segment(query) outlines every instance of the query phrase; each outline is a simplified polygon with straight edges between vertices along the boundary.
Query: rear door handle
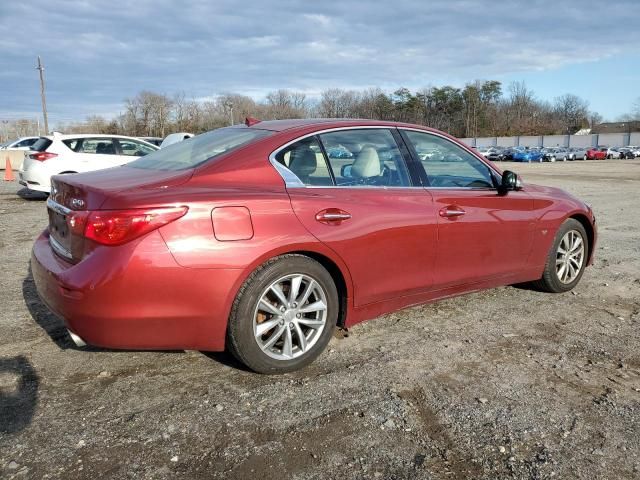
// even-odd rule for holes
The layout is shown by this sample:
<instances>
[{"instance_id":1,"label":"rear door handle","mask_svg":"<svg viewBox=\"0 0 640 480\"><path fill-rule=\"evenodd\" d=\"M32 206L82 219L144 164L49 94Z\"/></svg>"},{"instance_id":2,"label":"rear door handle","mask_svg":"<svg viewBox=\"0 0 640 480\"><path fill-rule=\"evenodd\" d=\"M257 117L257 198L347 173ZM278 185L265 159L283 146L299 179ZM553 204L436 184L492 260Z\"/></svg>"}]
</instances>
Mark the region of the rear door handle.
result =
<instances>
[{"instance_id":1,"label":"rear door handle","mask_svg":"<svg viewBox=\"0 0 640 480\"><path fill-rule=\"evenodd\" d=\"M465 210L455 205L450 205L439 210L439 214L441 217L448 218L456 218L462 216L466 214Z\"/></svg>"},{"instance_id":2,"label":"rear door handle","mask_svg":"<svg viewBox=\"0 0 640 480\"><path fill-rule=\"evenodd\" d=\"M315 217L317 221L322 223L334 225L339 225L344 221L348 220L352 217L350 213L340 209L334 208L329 208L321 211L317 213Z\"/></svg>"}]
</instances>

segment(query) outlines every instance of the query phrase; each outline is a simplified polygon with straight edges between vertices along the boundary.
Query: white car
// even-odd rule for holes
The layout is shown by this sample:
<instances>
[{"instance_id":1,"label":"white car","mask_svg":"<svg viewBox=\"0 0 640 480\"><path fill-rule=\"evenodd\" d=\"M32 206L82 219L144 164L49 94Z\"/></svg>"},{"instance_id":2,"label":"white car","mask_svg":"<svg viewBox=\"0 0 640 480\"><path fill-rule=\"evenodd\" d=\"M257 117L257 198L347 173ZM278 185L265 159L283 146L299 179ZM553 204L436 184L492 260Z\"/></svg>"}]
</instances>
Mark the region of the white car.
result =
<instances>
[{"instance_id":1,"label":"white car","mask_svg":"<svg viewBox=\"0 0 640 480\"><path fill-rule=\"evenodd\" d=\"M18 173L19 177L19 183L29 189L49 193L51 188L50 179L52 175L77 173L98 170L122 165L148 154L158 150L157 146L136 138L114 135L85 134L69 135L54 134L53 136L40 137L38 141L32 146L30 151L26 152L22 168Z\"/></svg>"},{"instance_id":2,"label":"white car","mask_svg":"<svg viewBox=\"0 0 640 480\"><path fill-rule=\"evenodd\" d=\"M620 151L619 152L618 147L609 147L607 150L606 154L606 158L611 159L620 159L622 155Z\"/></svg>"},{"instance_id":3,"label":"white car","mask_svg":"<svg viewBox=\"0 0 640 480\"><path fill-rule=\"evenodd\" d=\"M172 144L180 142L187 139L192 138L194 134L186 132L181 132L177 133L170 134L164 139L160 145L160 148L164 148Z\"/></svg>"},{"instance_id":4,"label":"white car","mask_svg":"<svg viewBox=\"0 0 640 480\"><path fill-rule=\"evenodd\" d=\"M478 153L480 153L483 157L487 158L494 150L492 147L478 147Z\"/></svg>"},{"instance_id":5,"label":"white car","mask_svg":"<svg viewBox=\"0 0 640 480\"><path fill-rule=\"evenodd\" d=\"M5 143L0 146L0 150L29 150L32 145L41 137L21 137L15 140Z\"/></svg>"}]
</instances>

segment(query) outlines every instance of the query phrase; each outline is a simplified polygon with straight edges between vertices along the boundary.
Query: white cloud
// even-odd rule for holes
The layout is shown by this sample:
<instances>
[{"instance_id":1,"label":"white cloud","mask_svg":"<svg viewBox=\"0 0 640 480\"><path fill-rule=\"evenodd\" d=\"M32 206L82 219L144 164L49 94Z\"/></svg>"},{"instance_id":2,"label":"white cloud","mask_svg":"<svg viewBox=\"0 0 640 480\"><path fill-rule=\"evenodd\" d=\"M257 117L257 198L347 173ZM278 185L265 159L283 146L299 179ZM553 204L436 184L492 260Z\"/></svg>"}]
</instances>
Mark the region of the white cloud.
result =
<instances>
[{"instance_id":1,"label":"white cloud","mask_svg":"<svg viewBox=\"0 0 640 480\"><path fill-rule=\"evenodd\" d=\"M438 85L552 69L640 51L640 30L626 26L622 35L614 34L640 11L636 0L576 0L572 1L538 0L525 3L508 1L398 0L391 3L354 0L326 0L315 3L266 0L245 5L229 0L199 0L177 3L171 0L111 0L108 5L96 0L58 2L53 9L46 0L4 4L0 18L0 31L11 32L11 36L0 39L0 60L3 82L0 103L6 110L20 111L38 108L34 59L40 53L44 58L51 102L66 115L86 113L82 105L104 105L107 109L144 88L170 94L179 90L195 97L215 96L219 92L232 91L255 96L276 88L292 88L314 93L330 87L354 88Z\"/></svg>"}]
</instances>

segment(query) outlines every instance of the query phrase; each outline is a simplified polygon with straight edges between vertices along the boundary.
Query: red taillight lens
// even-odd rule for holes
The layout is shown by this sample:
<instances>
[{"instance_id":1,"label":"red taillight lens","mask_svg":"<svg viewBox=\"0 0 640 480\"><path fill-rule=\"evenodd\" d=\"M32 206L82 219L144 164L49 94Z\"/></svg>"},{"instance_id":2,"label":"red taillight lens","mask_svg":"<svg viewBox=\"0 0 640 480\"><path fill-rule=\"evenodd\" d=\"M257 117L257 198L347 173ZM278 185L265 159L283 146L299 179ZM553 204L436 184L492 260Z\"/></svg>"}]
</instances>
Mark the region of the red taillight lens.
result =
<instances>
[{"instance_id":1,"label":"red taillight lens","mask_svg":"<svg viewBox=\"0 0 640 480\"><path fill-rule=\"evenodd\" d=\"M89 212L84 230L84 236L98 243L106 245L120 245L128 242L175 220L185 215L188 209L187 207L170 207L139 210L97 211Z\"/></svg>"},{"instance_id":2,"label":"red taillight lens","mask_svg":"<svg viewBox=\"0 0 640 480\"><path fill-rule=\"evenodd\" d=\"M79 236L83 236L85 228L86 222L90 212L86 211L77 211L67 214L66 220L69 230L73 234Z\"/></svg>"},{"instance_id":3,"label":"red taillight lens","mask_svg":"<svg viewBox=\"0 0 640 480\"><path fill-rule=\"evenodd\" d=\"M47 160L58 156L57 154L49 152L37 152L39 153L31 154L29 156L30 158L37 161L45 161Z\"/></svg>"}]
</instances>

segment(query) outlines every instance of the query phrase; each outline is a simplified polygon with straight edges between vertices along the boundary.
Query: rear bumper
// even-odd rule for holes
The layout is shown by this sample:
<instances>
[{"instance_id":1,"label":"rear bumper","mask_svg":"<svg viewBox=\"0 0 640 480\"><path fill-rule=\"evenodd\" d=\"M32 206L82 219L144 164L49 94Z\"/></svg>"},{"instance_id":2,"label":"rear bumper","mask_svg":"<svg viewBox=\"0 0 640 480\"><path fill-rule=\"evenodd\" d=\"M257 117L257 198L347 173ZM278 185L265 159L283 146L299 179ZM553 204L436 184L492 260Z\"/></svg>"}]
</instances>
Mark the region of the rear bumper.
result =
<instances>
[{"instance_id":1,"label":"rear bumper","mask_svg":"<svg viewBox=\"0 0 640 480\"><path fill-rule=\"evenodd\" d=\"M51 188L50 183L50 177L46 174L42 172L37 172L31 171L34 169L24 170L21 169L18 173L18 182L22 185L29 189L38 191L46 193L49 193Z\"/></svg>"},{"instance_id":2,"label":"rear bumper","mask_svg":"<svg viewBox=\"0 0 640 480\"><path fill-rule=\"evenodd\" d=\"M139 241L117 247L102 247L95 250L80 263L73 265L58 257L50 248L47 231L38 237L33 247L31 261L32 273L39 295L48 308L63 319L68 329L90 345L118 349L186 349L220 351L224 349L228 315L242 271L238 269L191 269L178 266L156 230Z\"/></svg>"}]
</instances>

